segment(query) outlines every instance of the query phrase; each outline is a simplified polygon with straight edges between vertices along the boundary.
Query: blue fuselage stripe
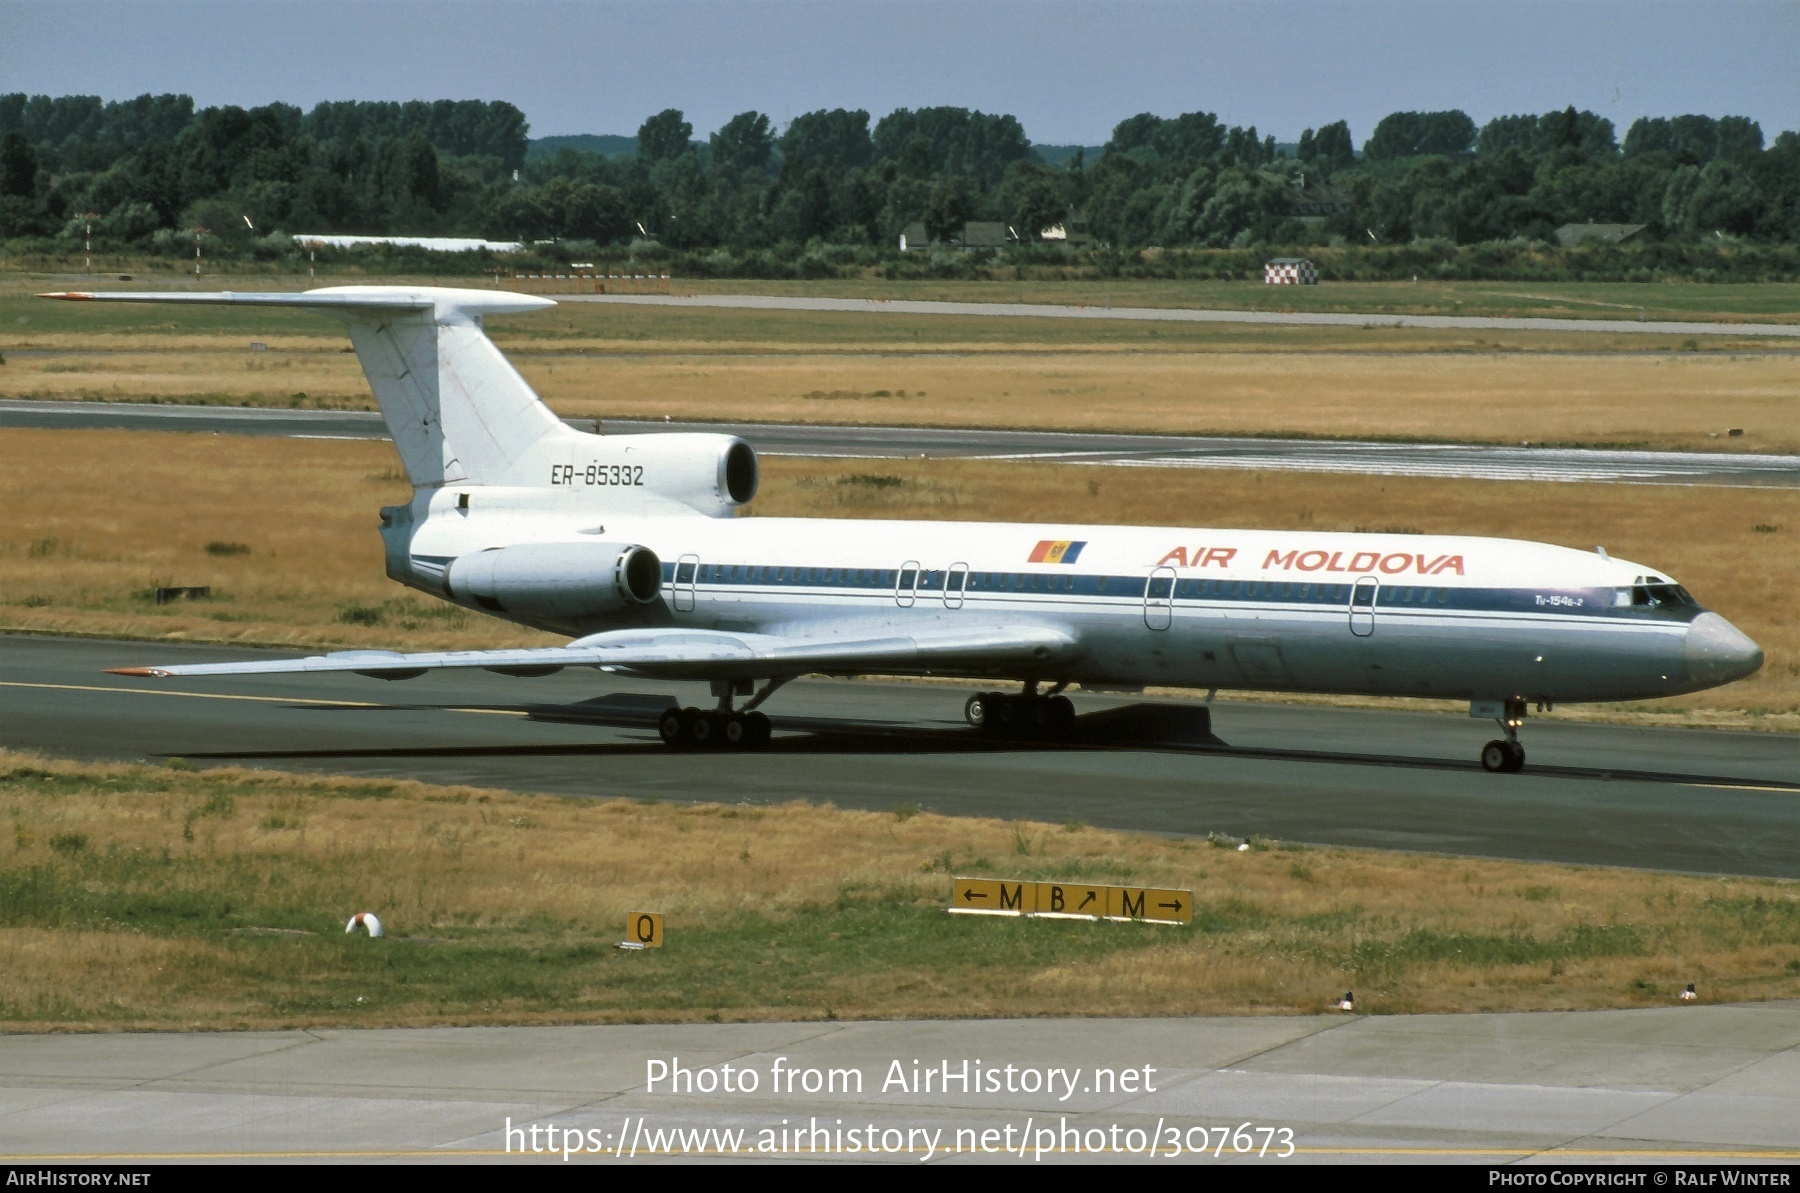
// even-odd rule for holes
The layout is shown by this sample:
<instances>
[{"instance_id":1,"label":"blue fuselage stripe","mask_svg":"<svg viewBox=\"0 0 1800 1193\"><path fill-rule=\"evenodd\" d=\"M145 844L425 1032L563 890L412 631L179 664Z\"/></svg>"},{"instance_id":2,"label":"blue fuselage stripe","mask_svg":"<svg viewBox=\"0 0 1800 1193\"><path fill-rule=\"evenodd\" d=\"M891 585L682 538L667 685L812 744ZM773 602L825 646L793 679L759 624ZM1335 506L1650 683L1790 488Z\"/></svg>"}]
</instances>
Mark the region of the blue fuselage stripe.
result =
<instances>
[{"instance_id":1,"label":"blue fuselage stripe","mask_svg":"<svg viewBox=\"0 0 1800 1193\"><path fill-rule=\"evenodd\" d=\"M1172 584L1157 577L1068 573L919 570L912 586L902 585L902 569L663 563L663 581L703 592L793 592L800 589L821 597L835 594L931 597L957 597L955 578L962 577L964 599L1000 598L1153 602L1181 607L1288 606L1334 611L1350 609L1354 583L1271 580L1176 579ZM1615 589L1476 588L1382 582L1370 607L1383 612L1544 614L1565 617L1687 623L1704 610L1697 607L1676 609L1614 604Z\"/></svg>"}]
</instances>

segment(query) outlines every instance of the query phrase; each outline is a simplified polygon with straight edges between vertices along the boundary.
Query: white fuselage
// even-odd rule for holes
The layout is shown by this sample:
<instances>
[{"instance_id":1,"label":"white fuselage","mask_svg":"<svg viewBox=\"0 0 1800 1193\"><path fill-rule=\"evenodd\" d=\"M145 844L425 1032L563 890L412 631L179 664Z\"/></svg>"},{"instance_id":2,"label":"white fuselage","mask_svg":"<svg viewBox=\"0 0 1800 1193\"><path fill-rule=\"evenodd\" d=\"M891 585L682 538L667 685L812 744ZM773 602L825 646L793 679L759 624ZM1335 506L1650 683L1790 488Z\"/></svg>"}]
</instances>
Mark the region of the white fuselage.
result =
<instances>
[{"instance_id":1,"label":"white fuselage","mask_svg":"<svg viewBox=\"0 0 1800 1193\"><path fill-rule=\"evenodd\" d=\"M1150 685L1541 701L1637 700L1709 687L1755 670L1754 644L1642 566L1556 546L1492 538L1099 526L670 516L605 517L581 509L547 507L539 492L476 489L469 508L457 508L453 492L422 493L410 512L417 523L389 528L389 571L402 582L513 620L577 637L630 626L659 625L764 633L839 626L843 633L1039 625L1067 632L1079 649L1040 668L932 670L936 673L1121 687ZM576 543L601 539L647 546L663 561L662 601L626 615L526 617L445 589L444 567L471 553L528 541ZM1647 582L1670 597L1659 604L1642 596Z\"/></svg>"}]
</instances>

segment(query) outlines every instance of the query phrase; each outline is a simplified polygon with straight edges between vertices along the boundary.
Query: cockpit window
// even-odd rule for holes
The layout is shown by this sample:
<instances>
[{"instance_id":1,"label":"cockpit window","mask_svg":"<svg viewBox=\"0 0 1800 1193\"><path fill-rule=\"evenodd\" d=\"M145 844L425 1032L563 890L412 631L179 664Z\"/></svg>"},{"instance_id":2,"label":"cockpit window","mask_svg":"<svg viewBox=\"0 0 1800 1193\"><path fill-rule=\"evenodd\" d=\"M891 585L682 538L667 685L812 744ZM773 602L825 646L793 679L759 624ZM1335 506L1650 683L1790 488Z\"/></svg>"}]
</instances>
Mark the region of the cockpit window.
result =
<instances>
[{"instance_id":1,"label":"cockpit window","mask_svg":"<svg viewBox=\"0 0 1800 1193\"><path fill-rule=\"evenodd\" d=\"M1664 582L1636 584L1630 587L1615 590L1615 606L1626 606L1674 610L1679 609L1698 608L1698 602L1680 585Z\"/></svg>"}]
</instances>

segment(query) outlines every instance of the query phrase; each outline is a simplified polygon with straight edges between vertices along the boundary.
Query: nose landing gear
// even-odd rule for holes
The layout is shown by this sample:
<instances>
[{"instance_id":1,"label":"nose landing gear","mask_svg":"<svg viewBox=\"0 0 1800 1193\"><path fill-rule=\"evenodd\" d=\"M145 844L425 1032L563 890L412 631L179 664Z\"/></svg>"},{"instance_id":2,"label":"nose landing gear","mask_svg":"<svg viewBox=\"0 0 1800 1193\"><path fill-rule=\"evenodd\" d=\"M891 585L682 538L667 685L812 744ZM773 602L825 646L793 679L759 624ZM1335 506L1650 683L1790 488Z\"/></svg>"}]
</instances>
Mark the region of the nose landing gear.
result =
<instances>
[{"instance_id":1,"label":"nose landing gear","mask_svg":"<svg viewBox=\"0 0 1800 1193\"><path fill-rule=\"evenodd\" d=\"M1516 772L1522 769L1526 755L1521 745L1515 741L1494 740L1487 743L1483 748L1480 756L1481 764L1487 771L1502 773Z\"/></svg>"},{"instance_id":2,"label":"nose landing gear","mask_svg":"<svg viewBox=\"0 0 1800 1193\"><path fill-rule=\"evenodd\" d=\"M1523 699L1514 698L1504 701L1500 716L1496 719L1505 734L1504 740L1493 740L1485 744L1480 754L1481 764L1485 770L1495 773L1516 773L1522 770L1526 759L1525 751L1519 740L1519 731L1526 719L1526 705Z\"/></svg>"}]
</instances>

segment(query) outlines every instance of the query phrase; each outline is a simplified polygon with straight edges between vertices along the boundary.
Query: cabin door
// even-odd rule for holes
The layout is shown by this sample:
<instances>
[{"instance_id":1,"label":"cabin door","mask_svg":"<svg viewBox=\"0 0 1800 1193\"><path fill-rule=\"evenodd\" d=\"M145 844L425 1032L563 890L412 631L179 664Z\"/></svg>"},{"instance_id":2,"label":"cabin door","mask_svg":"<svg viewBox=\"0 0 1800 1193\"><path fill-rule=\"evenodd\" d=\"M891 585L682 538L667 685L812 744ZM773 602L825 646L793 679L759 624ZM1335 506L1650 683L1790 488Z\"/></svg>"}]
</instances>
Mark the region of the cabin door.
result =
<instances>
[{"instance_id":1,"label":"cabin door","mask_svg":"<svg viewBox=\"0 0 1800 1193\"><path fill-rule=\"evenodd\" d=\"M1377 577L1365 576L1357 580L1352 588L1349 606L1349 629L1355 636L1368 637L1374 633L1376 607L1380 582Z\"/></svg>"},{"instance_id":2,"label":"cabin door","mask_svg":"<svg viewBox=\"0 0 1800 1193\"><path fill-rule=\"evenodd\" d=\"M1147 579L1144 596L1144 618L1146 626L1152 630L1167 630L1171 626L1173 599L1177 573L1173 567L1163 566L1154 568Z\"/></svg>"},{"instance_id":3,"label":"cabin door","mask_svg":"<svg viewBox=\"0 0 1800 1193\"><path fill-rule=\"evenodd\" d=\"M948 608L954 609L962 607L968 574L968 564L958 562L951 565L946 573L943 591L943 603Z\"/></svg>"},{"instance_id":4,"label":"cabin door","mask_svg":"<svg viewBox=\"0 0 1800 1193\"><path fill-rule=\"evenodd\" d=\"M918 561L908 561L902 564L897 574L895 594L897 604L902 607L910 607L915 604L920 576L920 566Z\"/></svg>"},{"instance_id":5,"label":"cabin door","mask_svg":"<svg viewBox=\"0 0 1800 1193\"><path fill-rule=\"evenodd\" d=\"M699 563L699 556L692 554L687 554L680 557L676 565L673 588L673 601L674 609L679 612L691 611L695 608L696 590L696 580Z\"/></svg>"}]
</instances>

